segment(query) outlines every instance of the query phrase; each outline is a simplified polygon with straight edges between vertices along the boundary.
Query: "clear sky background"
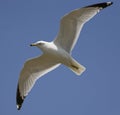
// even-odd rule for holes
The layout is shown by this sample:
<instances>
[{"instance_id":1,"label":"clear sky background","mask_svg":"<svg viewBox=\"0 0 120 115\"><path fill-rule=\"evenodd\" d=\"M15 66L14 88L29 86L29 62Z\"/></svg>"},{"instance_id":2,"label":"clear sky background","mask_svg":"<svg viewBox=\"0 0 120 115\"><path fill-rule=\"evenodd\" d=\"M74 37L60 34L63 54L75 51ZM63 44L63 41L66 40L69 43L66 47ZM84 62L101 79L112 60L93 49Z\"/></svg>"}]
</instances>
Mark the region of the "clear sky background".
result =
<instances>
[{"instance_id":1,"label":"clear sky background","mask_svg":"<svg viewBox=\"0 0 120 115\"><path fill-rule=\"evenodd\" d=\"M61 66L38 80L34 87L26 99L21 110L19 112L16 108L16 91L19 74L24 63L28 59L40 55L42 52L38 49L34 47L29 47L29 43L30 44L39 40L52 41L55 37L59 29L59 22L61 17L72 10L88 5L100 2L104 2L107 0L0 0L0 68L1 72L0 83L0 115L120 115L120 0L113 0L114 4L111 6L103 10L85 25L82 31L79 39L73 51L73 57L87 68L85 72L81 76L77 76L67 68L65 66Z\"/></svg>"}]
</instances>

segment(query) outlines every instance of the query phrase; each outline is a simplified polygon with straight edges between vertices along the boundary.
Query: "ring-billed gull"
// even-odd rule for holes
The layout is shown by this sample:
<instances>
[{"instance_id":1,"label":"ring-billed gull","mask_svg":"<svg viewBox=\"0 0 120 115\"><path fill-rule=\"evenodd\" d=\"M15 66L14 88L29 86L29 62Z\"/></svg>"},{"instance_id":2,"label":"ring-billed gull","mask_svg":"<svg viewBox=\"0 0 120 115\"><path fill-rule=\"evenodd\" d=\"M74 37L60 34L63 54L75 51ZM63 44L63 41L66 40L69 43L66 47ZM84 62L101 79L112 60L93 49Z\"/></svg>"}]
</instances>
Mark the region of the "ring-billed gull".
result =
<instances>
[{"instance_id":1,"label":"ring-billed gull","mask_svg":"<svg viewBox=\"0 0 120 115\"><path fill-rule=\"evenodd\" d=\"M20 109L25 98L31 90L35 83L37 79L56 68L61 64L63 64L73 71L75 73L78 75L80 75L85 71L85 67L80 64L74 59L72 58L71 53L71 52L75 45L79 36L81 30L84 24L97 14L98 12L104 8L113 4L113 2L103 2L105 3L100 3L91 5L78 9L75 10L69 13L62 17L60 25L60 30L55 40L51 42L39 41L35 43L31 44L31 46L36 46L42 50L43 52L44 53L40 56L29 60L25 62L24 66L20 74L20 77L18 83L16 98L17 109L20 110Z\"/></svg>"}]
</instances>

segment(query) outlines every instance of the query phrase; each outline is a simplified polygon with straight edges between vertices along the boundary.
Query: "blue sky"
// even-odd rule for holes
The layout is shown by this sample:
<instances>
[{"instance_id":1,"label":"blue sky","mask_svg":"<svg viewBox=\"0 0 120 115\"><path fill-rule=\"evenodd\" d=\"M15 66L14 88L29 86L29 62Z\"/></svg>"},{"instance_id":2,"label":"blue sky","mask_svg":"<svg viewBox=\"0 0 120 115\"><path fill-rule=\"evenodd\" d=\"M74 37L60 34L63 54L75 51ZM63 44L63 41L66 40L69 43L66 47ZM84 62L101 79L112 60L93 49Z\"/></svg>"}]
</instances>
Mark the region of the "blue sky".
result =
<instances>
[{"instance_id":1,"label":"blue sky","mask_svg":"<svg viewBox=\"0 0 120 115\"><path fill-rule=\"evenodd\" d=\"M34 87L26 99L21 110L19 112L16 108L16 89L20 71L22 67L24 62L29 58L37 56L41 54L40 50L34 47L29 47L29 43L30 44L39 40L52 41L55 37L59 29L59 22L61 17L72 10L88 5L95 3L107 1L105 0L50 0L0 0L0 66L1 70L0 85L0 115L36 115L34 114L43 115L108 115L120 115L120 52L120 0L113 0L114 4L110 7L103 10L100 13L87 23L85 25L82 31L79 39L73 51L73 57L87 68L85 72L81 76L77 76L64 66L61 66L38 80Z\"/></svg>"}]
</instances>

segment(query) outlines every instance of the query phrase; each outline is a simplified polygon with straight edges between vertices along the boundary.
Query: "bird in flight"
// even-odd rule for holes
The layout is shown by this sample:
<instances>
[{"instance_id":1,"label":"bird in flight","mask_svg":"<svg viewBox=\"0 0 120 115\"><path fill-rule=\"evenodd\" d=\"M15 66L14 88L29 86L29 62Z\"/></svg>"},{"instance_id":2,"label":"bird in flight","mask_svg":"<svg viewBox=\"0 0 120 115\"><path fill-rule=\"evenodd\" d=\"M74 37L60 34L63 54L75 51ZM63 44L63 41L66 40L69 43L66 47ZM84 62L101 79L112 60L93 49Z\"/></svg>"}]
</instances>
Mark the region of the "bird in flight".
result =
<instances>
[{"instance_id":1,"label":"bird in flight","mask_svg":"<svg viewBox=\"0 0 120 115\"><path fill-rule=\"evenodd\" d=\"M113 2L103 2L105 3L100 3L91 5L81 8L74 10L71 12L62 17L61 21L60 22L60 28L59 32L57 36L52 42L38 41L34 43L33 43L29 46L36 46L42 50L43 54L40 56L26 61L23 68L22 68L19 79L18 84L16 96L16 102L17 108L19 111L21 107L25 98L31 90L38 79L47 73L53 70L62 64L66 66L75 73L75 74L80 75L85 71L85 67L79 63L72 57L71 53L77 41L82 28L84 24L92 18L101 10L113 4Z\"/></svg>"}]
</instances>

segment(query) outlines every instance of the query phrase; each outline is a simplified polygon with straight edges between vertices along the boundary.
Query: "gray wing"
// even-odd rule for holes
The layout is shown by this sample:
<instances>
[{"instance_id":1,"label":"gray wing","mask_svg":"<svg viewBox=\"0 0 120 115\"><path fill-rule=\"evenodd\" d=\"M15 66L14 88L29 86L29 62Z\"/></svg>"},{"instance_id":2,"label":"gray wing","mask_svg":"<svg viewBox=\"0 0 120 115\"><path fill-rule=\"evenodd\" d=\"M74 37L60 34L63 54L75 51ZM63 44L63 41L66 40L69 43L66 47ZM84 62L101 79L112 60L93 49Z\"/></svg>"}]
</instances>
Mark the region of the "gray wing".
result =
<instances>
[{"instance_id":1,"label":"gray wing","mask_svg":"<svg viewBox=\"0 0 120 115\"><path fill-rule=\"evenodd\" d=\"M76 44L78 38L81 30L84 24L92 18L102 9L106 7L111 5L113 3L111 2L107 2L105 3L101 3L88 6L75 10L71 12L66 15L61 19L60 28L57 38L54 40L55 44L60 46L66 50L68 52L69 52L73 49L75 44Z\"/></svg>"},{"instance_id":2,"label":"gray wing","mask_svg":"<svg viewBox=\"0 0 120 115\"><path fill-rule=\"evenodd\" d=\"M26 97L34 85L37 79L41 77L45 74L51 71L60 65L61 64L57 64L59 63L55 62L54 58L51 58L49 55L43 54L42 56L35 58L32 59L27 61L24 65L24 66L20 74L20 79L19 77L17 92L16 99L17 109L19 110L21 107L25 97Z\"/></svg>"}]
</instances>

